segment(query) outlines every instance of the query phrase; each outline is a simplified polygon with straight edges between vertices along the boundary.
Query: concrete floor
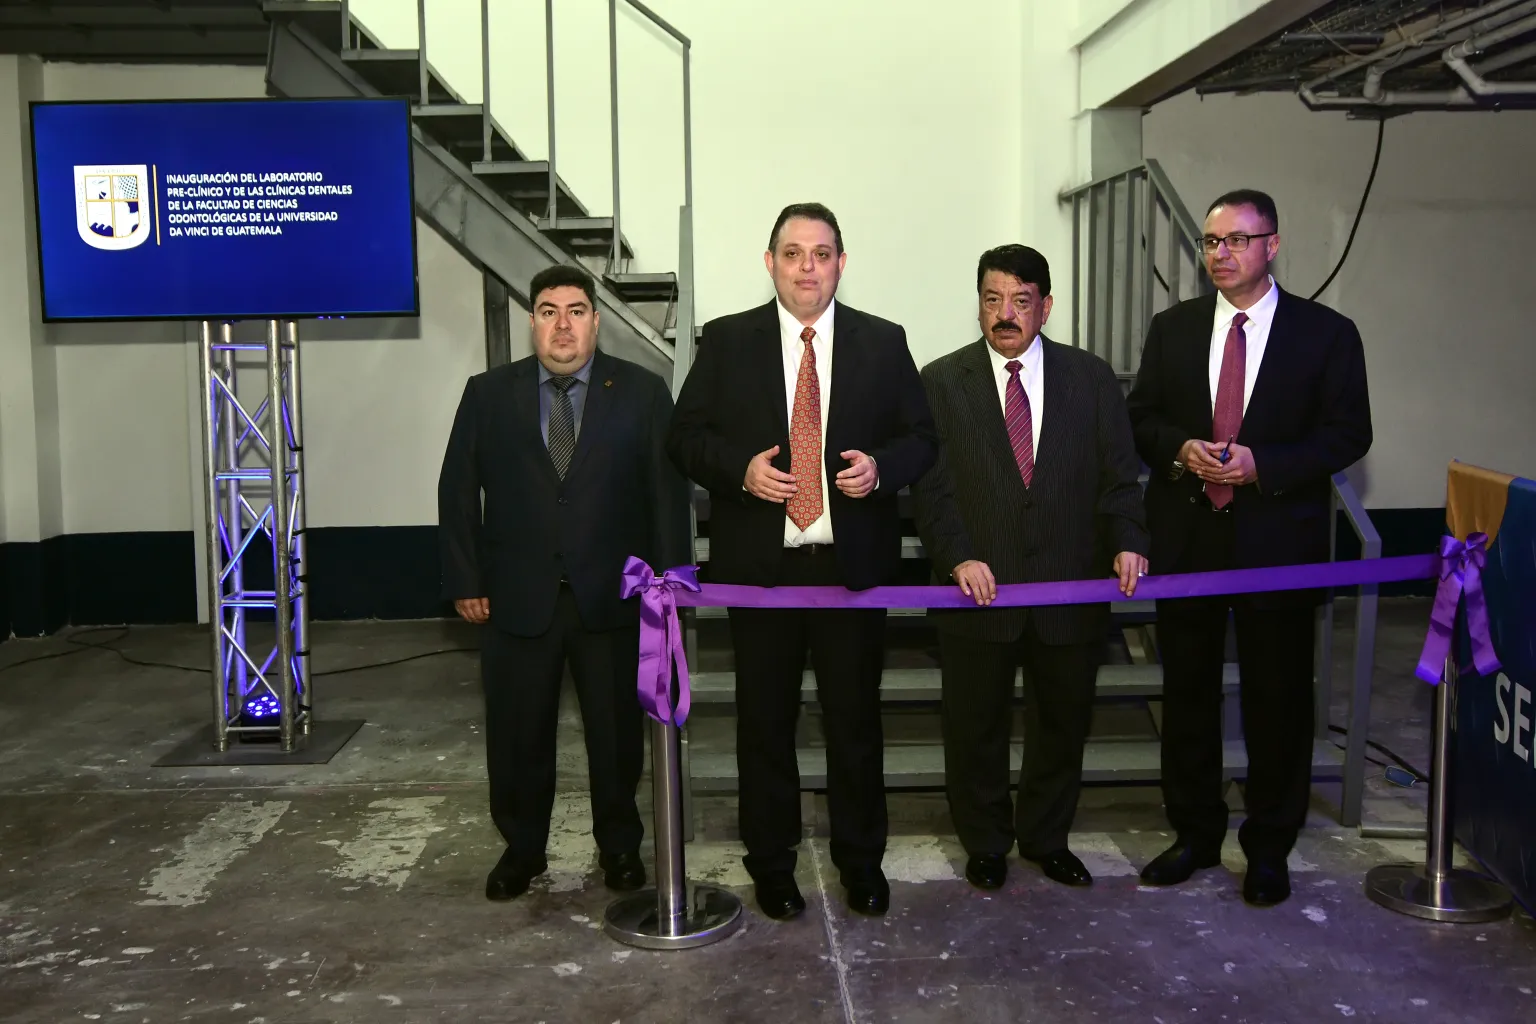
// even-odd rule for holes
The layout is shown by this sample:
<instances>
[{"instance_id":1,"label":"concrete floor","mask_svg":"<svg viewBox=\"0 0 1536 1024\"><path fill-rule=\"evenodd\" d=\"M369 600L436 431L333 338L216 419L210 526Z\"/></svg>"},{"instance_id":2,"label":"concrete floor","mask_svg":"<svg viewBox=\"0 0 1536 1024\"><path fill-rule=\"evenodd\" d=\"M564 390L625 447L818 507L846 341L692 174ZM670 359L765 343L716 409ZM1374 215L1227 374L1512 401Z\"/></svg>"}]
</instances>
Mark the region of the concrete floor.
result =
<instances>
[{"instance_id":1,"label":"concrete floor","mask_svg":"<svg viewBox=\"0 0 1536 1024\"><path fill-rule=\"evenodd\" d=\"M1422 856L1422 843L1367 841L1333 823L1324 786L1293 862L1294 898L1277 908L1256 911L1240 901L1241 854L1230 836L1224 865L1175 890L1140 889L1134 872L1168 842L1155 788L1096 788L1086 792L1072 844L1099 877L1091 891L1063 889L1015 859L1008 889L989 896L969 887L940 793L892 795L892 912L882 920L848 914L827 857L824 800L807 796L809 831L798 874L812 907L800 920L780 925L751 912L745 928L721 945L676 954L628 950L596 930L610 895L602 887L588 833L578 717L566 710L550 874L513 904L489 904L480 892L500 845L485 812L476 658L461 652L316 680L321 715L369 722L328 766L162 769L150 765L208 718L206 676L129 664L115 655L90 649L6 670L22 660L76 649L58 637L0 645L0 1019L10 1024L67 1022L539 1022L751 1021L1180 1022L1529 1022L1536 1019L1536 925L1523 913L1489 926L1433 925L1393 915L1364 899L1360 878L1374 863ZM1410 679L1429 605L1409 600L1384 606L1372 736L1427 768L1429 690ZM446 622L320 626L314 664L323 671L473 644L473 635ZM734 837L734 798L697 801L698 839L688 847L691 876L736 887L750 900ZM206 657L206 633L190 627L72 634L77 641L110 642L137 660L196 665ZM1370 780L1368 821L1423 821L1423 793ZM1340 664L1349 658L1347 631L1341 629Z\"/></svg>"}]
</instances>

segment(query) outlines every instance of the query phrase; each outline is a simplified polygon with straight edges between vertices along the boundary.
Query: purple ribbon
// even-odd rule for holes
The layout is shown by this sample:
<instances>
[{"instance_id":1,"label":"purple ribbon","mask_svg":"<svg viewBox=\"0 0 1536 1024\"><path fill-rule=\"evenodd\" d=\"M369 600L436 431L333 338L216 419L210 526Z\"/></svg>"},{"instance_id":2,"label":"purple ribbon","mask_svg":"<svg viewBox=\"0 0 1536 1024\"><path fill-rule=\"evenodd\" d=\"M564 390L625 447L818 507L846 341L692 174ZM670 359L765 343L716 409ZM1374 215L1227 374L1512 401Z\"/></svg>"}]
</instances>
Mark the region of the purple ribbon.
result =
<instances>
[{"instance_id":1,"label":"purple ribbon","mask_svg":"<svg viewBox=\"0 0 1536 1024\"><path fill-rule=\"evenodd\" d=\"M975 603L955 586L891 586L855 591L829 586L763 588L754 586L698 583L696 566L676 566L658 577L647 563L631 555L624 566L621 598L641 595L638 690L641 707L655 720L683 725L691 707L690 685L677 607L834 608L975 608ZM1164 599L1351 586L1443 577L1436 606L1436 626L1446 597L1449 577L1447 548L1441 554L1146 577L1139 580L1135 599ZM1041 606L1125 601L1117 579L1000 585L993 607ZM1480 622L1487 661L1477 661L1480 672L1486 663L1499 668L1487 639L1487 615L1477 571L1483 563L1483 534L1470 537L1467 557L1476 563L1465 571L1470 621ZM1443 662L1449 641L1463 570L1456 569L1439 661ZM674 668L678 678L678 699L674 707L670 693ZM1430 643L1436 642L1433 631L1424 651L1431 665ZM1474 648L1479 644L1474 624Z\"/></svg>"},{"instance_id":2,"label":"purple ribbon","mask_svg":"<svg viewBox=\"0 0 1536 1024\"><path fill-rule=\"evenodd\" d=\"M1351 586L1430 578L1437 574L1438 558L1433 554L1362 560L1147 577L1140 579L1134 599L1171 599L1217 595ZM827 586L765 588L725 584L704 584L692 592L676 594L677 605L689 607L822 608L976 608L975 602L956 586L888 586L859 591ZM1042 606L1125 601L1117 579L999 585L992 607Z\"/></svg>"},{"instance_id":3,"label":"purple ribbon","mask_svg":"<svg viewBox=\"0 0 1536 1024\"><path fill-rule=\"evenodd\" d=\"M1486 599L1480 573L1486 564L1488 536L1481 532L1473 532L1463 542L1449 535L1441 538L1437 576L1439 580L1428 633L1415 674L1426 683L1438 684L1451 651L1457 612L1462 596L1466 597L1467 623L1475 669L1484 677L1495 674L1501 667L1491 637Z\"/></svg>"},{"instance_id":4,"label":"purple ribbon","mask_svg":"<svg viewBox=\"0 0 1536 1024\"><path fill-rule=\"evenodd\" d=\"M658 577L644 560L631 556L624 565L621 598L627 599L637 594L642 598L638 677L638 695L642 709L656 720L681 726L688 716L691 703L689 678L676 601L683 593L700 591L696 566L673 567ZM678 682L678 697L675 707L672 700L672 682L674 666Z\"/></svg>"}]
</instances>

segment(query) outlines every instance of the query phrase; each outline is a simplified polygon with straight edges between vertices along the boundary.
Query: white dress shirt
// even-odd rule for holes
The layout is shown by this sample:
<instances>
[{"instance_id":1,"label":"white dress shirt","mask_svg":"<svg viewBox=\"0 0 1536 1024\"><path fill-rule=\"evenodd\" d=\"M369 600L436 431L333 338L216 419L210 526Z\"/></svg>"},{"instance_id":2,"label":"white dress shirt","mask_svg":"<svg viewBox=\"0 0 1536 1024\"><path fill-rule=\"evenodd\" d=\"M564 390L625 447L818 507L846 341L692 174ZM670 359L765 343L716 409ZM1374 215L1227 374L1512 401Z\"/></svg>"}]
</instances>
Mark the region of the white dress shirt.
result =
<instances>
[{"instance_id":1,"label":"white dress shirt","mask_svg":"<svg viewBox=\"0 0 1536 1024\"><path fill-rule=\"evenodd\" d=\"M1245 414L1263 358L1279 295L1279 291L1271 276L1269 291L1248 309L1243 311L1249 317L1243 328L1246 339L1245 372L1242 407ZM1239 310L1218 292L1209 357L1209 378L1213 417L1226 341L1232 321ZM1228 438L1211 438L1216 444L1225 444Z\"/></svg>"},{"instance_id":2,"label":"white dress shirt","mask_svg":"<svg viewBox=\"0 0 1536 1024\"><path fill-rule=\"evenodd\" d=\"M1044 407L1043 374L1043 344L1038 333L1027 349L1016 358L1021 363L1020 380L1030 407L1033 456L1038 456ZM994 371L994 376L1006 424L1006 388L1011 375L1005 365L1012 360L987 344L988 351Z\"/></svg>"},{"instance_id":3,"label":"white dress shirt","mask_svg":"<svg viewBox=\"0 0 1536 1024\"><path fill-rule=\"evenodd\" d=\"M784 539L785 547L798 547L804 544L833 544L833 533L830 512L830 481L826 470L825 448L831 386L832 350L834 339L833 325L835 300L827 308L813 326L815 333L812 344L815 355L820 403L820 419L821 437L818 452L821 471L822 515L803 531L789 518L786 508ZM780 328L786 395L786 412L792 424L794 403L801 361L806 347L800 336L805 327L780 303L776 303Z\"/></svg>"}]
</instances>

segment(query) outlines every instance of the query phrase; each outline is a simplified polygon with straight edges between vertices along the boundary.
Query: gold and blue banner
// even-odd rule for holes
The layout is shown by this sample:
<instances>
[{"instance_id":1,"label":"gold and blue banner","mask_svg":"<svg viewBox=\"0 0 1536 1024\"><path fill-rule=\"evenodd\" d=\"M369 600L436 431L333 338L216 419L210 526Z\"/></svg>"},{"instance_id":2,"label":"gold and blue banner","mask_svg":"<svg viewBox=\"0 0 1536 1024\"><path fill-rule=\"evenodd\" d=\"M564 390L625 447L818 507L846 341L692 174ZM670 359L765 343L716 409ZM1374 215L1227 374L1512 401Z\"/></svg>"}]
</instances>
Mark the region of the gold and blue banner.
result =
<instances>
[{"instance_id":1,"label":"gold and blue banner","mask_svg":"<svg viewBox=\"0 0 1536 1024\"><path fill-rule=\"evenodd\" d=\"M1536 481L1453 462L1448 481L1446 543L1480 550L1478 557L1462 559L1479 579L1482 609L1474 610L1468 600L1456 621L1454 641L1458 674L1454 741L1451 768L1456 839L1528 909L1536 907Z\"/></svg>"}]
</instances>

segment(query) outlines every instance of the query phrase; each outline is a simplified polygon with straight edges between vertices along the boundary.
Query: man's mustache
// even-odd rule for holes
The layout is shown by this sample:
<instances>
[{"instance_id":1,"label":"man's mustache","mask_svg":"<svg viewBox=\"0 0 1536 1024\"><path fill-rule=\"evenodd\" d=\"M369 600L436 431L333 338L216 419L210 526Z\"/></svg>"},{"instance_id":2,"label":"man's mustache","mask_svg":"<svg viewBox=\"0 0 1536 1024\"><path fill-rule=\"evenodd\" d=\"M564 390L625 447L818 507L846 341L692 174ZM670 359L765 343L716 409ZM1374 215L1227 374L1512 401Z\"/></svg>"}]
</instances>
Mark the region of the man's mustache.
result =
<instances>
[{"instance_id":1,"label":"man's mustache","mask_svg":"<svg viewBox=\"0 0 1536 1024\"><path fill-rule=\"evenodd\" d=\"M1015 321L1009 320L1000 320L993 325L993 332L1020 332L1021 328Z\"/></svg>"}]
</instances>

